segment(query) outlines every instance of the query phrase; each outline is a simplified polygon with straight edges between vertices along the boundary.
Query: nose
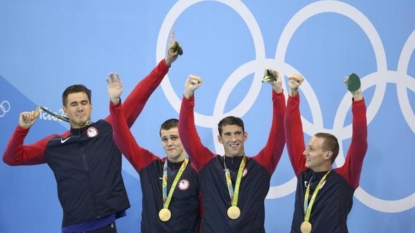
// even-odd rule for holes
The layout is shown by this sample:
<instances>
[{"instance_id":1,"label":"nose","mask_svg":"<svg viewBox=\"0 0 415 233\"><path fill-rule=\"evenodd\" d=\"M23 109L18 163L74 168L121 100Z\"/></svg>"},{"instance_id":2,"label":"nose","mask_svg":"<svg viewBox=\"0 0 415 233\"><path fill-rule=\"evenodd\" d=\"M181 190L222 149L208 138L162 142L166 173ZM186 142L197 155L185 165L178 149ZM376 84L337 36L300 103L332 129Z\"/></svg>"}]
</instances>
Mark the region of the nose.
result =
<instances>
[{"instance_id":1,"label":"nose","mask_svg":"<svg viewBox=\"0 0 415 233\"><path fill-rule=\"evenodd\" d=\"M238 139L238 135L234 134L231 134L231 136L230 140L233 142L237 141Z\"/></svg>"},{"instance_id":2,"label":"nose","mask_svg":"<svg viewBox=\"0 0 415 233\"><path fill-rule=\"evenodd\" d=\"M308 153L306 148L303 153L304 156L307 156Z\"/></svg>"},{"instance_id":3,"label":"nose","mask_svg":"<svg viewBox=\"0 0 415 233\"><path fill-rule=\"evenodd\" d=\"M173 140L169 139L168 138L166 144L169 146L173 145Z\"/></svg>"}]
</instances>

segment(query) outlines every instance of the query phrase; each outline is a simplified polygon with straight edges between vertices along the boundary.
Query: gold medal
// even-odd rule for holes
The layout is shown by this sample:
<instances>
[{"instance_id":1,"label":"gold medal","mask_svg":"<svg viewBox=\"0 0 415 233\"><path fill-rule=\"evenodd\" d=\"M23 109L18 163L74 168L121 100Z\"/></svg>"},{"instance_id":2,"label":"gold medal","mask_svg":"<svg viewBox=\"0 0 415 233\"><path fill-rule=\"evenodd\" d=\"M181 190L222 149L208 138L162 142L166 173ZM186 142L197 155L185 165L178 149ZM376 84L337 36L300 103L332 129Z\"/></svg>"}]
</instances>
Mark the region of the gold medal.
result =
<instances>
[{"instance_id":1,"label":"gold medal","mask_svg":"<svg viewBox=\"0 0 415 233\"><path fill-rule=\"evenodd\" d=\"M239 217L241 213L239 208L235 206L232 206L228 208L227 213L228 217L231 219L235 219L239 218Z\"/></svg>"},{"instance_id":2,"label":"gold medal","mask_svg":"<svg viewBox=\"0 0 415 233\"><path fill-rule=\"evenodd\" d=\"M169 209L166 209L164 208L159 211L159 216L160 220L164 222L168 221L171 217L171 213Z\"/></svg>"},{"instance_id":3,"label":"gold medal","mask_svg":"<svg viewBox=\"0 0 415 233\"><path fill-rule=\"evenodd\" d=\"M300 227L302 233L310 233L312 229L312 224L308 221L303 221Z\"/></svg>"}]
</instances>

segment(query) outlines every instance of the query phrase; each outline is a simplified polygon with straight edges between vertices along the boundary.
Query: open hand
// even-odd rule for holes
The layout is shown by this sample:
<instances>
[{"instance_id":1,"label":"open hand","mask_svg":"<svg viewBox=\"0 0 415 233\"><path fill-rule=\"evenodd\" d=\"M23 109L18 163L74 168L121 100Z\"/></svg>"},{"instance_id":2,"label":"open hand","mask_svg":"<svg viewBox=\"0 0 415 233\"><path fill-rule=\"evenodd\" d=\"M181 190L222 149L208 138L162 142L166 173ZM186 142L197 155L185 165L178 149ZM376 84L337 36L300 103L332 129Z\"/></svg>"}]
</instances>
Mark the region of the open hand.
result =
<instances>
[{"instance_id":1,"label":"open hand","mask_svg":"<svg viewBox=\"0 0 415 233\"><path fill-rule=\"evenodd\" d=\"M109 78L106 79L108 89L108 93L111 101L115 104L119 104L120 100L120 97L123 91L123 85L121 80L118 74L116 73L110 73Z\"/></svg>"}]
</instances>

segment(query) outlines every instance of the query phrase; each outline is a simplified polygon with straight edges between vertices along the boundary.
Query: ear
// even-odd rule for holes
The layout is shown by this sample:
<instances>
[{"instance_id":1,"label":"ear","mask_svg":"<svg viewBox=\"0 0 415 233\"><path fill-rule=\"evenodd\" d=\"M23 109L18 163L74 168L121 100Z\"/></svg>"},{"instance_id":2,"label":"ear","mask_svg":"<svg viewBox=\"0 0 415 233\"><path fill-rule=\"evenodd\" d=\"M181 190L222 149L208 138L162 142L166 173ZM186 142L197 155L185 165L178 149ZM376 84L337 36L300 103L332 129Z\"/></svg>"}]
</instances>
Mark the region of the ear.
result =
<instances>
[{"instance_id":1,"label":"ear","mask_svg":"<svg viewBox=\"0 0 415 233\"><path fill-rule=\"evenodd\" d=\"M63 107L63 111L65 115L69 115L67 113L67 109L64 105Z\"/></svg>"},{"instance_id":2,"label":"ear","mask_svg":"<svg viewBox=\"0 0 415 233\"><path fill-rule=\"evenodd\" d=\"M244 132L244 142L246 142L248 138L248 133L246 132Z\"/></svg>"},{"instance_id":3,"label":"ear","mask_svg":"<svg viewBox=\"0 0 415 233\"><path fill-rule=\"evenodd\" d=\"M327 151L324 157L326 160L331 160L333 153L332 151Z\"/></svg>"},{"instance_id":4,"label":"ear","mask_svg":"<svg viewBox=\"0 0 415 233\"><path fill-rule=\"evenodd\" d=\"M218 138L218 142L221 144L223 144L223 141L221 136L219 135L216 137Z\"/></svg>"}]
</instances>

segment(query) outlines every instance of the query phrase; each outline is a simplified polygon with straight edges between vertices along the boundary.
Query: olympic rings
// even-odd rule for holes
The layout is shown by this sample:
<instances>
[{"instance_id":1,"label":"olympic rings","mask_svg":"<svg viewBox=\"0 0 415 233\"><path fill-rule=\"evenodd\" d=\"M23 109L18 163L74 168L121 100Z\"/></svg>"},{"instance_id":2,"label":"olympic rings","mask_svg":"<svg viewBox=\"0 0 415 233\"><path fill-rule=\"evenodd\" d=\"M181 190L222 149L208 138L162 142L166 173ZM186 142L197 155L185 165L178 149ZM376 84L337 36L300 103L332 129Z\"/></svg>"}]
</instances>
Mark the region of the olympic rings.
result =
<instances>
[{"instance_id":1,"label":"olympic rings","mask_svg":"<svg viewBox=\"0 0 415 233\"><path fill-rule=\"evenodd\" d=\"M1 102L0 105L0 117L6 116L4 115L9 112L11 107L10 103L6 100L5 100Z\"/></svg>"},{"instance_id":2,"label":"olympic rings","mask_svg":"<svg viewBox=\"0 0 415 233\"><path fill-rule=\"evenodd\" d=\"M415 92L415 80L407 74L409 61L415 48L415 31L411 34L403 48L399 61L397 71L387 70L387 60L382 41L376 29L363 13L349 4L337 1L320 1L307 5L295 14L287 24L283 30L276 49L275 60L265 58L265 47L260 29L254 17L249 10L241 1L221 0L214 1L229 6L241 16L247 25L253 38L256 55L256 59L243 64L230 75L223 85L218 95L212 117L195 113L195 121L197 125L212 129L212 137L216 135L216 123L225 115L235 115L242 116L247 113L257 99L261 87L259 80L262 78L256 67L277 66L282 75L287 75L291 73L300 73L284 61L287 48L291 38L298 27L310 18L316 15L326 13L336 13L347 17L355 22L366 34L373 47L378 71L361 78L363 90L375 85L374 95L367 108L368 124L372 121L379 110L385 94L387 83L396 83L399 102L401 109L412 109L406 92L408 88ZM301 88L311 108L314 124L302 117L304 131L310 135L318 131L323 131L343 136L338 142L342 142L351 137L352 131L351 125L343 126L348 111L350 107L350 93L346 93L338 108L332 129L324 128L323 123L323 117L317 97L309 83L305 81ZM382 212L400 212L415 207L415 193L405 198L398 200L382 200L367 193L363 188L359 187L355 193L356 198L369 207ZM194 1L184 0L176 3L167 14L161 27L158 39L156 55L157 62L163 58L166 50L165 43L173 24L183 11L192 5L209 0L198 0ZM245 77L254 72L254 78L246 97L233 109L228 112L224 113L225 104L228 99L227 94ZM267 198L276 198L283 197L295 191L296 185L296 178L294 177L284 184L270 188ZM179 112L180 106L180 100L171 86L167 74L161 85L167 99L176 111ZM415 134L415 115L413 110L403 112L405 119L411 129ZM341 152L336 161L336 165L342 165L344 161L344 156ZM214 139L217 152L224 150Z\"/></svg>"}]
</instances>

